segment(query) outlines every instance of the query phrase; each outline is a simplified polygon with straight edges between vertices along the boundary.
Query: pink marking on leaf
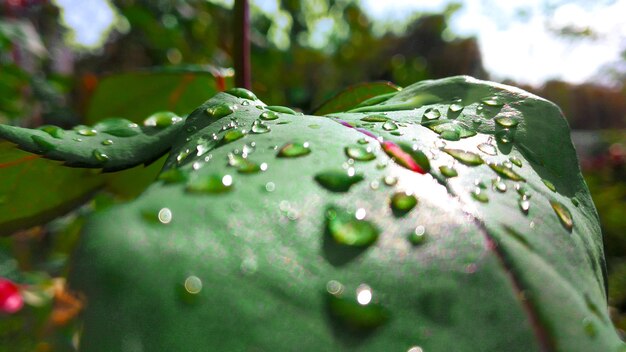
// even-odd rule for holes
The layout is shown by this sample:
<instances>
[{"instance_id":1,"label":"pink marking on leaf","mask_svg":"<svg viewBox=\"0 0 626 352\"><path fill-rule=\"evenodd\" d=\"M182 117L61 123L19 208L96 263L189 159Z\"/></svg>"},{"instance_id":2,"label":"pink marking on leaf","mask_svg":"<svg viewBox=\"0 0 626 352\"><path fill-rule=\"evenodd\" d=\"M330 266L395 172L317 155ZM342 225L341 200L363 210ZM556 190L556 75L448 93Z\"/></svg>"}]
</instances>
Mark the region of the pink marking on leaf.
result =
<instances>
[{"instance_id":1,"label":"pink marking on leaf","mask_svg":"<svg viewBox=\"0 0 626 352\"><path fill-rule=\"evenodd\" d=\"M387 154L387 155L396 160L397 163L408 169L422 174L426 173L418 163L413 159L411 155L402 150L398 145L390 141L386 141L381 144L383 149Z\"/></svg>"}]
</instances>

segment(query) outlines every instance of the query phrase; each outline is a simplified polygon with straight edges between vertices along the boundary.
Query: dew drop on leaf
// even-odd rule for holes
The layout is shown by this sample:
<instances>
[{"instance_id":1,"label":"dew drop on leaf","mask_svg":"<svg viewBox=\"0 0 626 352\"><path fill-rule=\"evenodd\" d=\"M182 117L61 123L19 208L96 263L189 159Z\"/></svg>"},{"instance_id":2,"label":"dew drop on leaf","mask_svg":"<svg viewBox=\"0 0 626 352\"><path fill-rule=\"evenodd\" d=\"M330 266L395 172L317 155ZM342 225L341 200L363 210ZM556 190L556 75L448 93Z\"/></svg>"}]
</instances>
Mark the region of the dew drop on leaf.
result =
<instances>
[{"instance_id":1,"label":"dew drop on leaf","mask_svg":"<svg viewBox=\"0 0 626 352\"><path fill-rule=\"evenodd\" d=\"M597 329L595 324L591 318L587 317L588 318L584 318L582 322L583 326L583 330L584 330L586 335L593 338L596 337L597 333Z\"/></svg>"},{"instance_id":2,"label":"dew drop on leaf","mask_svg":"<svg viewBox=\"0 0 626 352\"><path fill-rule=\"evenodd\" d=\"M376 159L376 155L373 152L371 147L359 146L348 146L344 148L344 150L346 155L350 158L360 161L370 161Z\"/></svg>"},{"instance_id":3,"label":"dew drop on leaf","mask_svg":"<svg viewBox=\"0 0 626 352\"><path fill-rule=\"evenodd\" d=\"M496 97L492 97L482 101L483 104L487 106L495 106L493 107L501 106L502 104L502 103L498 101Z\"/></svg>"},{"instance_id":4,"label":"dew drop on leaf","mask_svg":"<svg viewBox=\"0 0 626 352\"><path fill-rule=\"evenodd\" d=\"M44 138L40 136L33 135L31 138L35 144L39 147L41 151L46 152L52 151L52 150L56 149L56 145L50 142Z\"/></svg>"},{"instance_id":5,"label":"dew drop on leaf","mask_svg":"<svg viewBox=\"0 0 626 352\"><path fill-rule=\"evenodd\" d=\"M397 177L389 175L387 176L385 176L383 180L384 184L388 186L392 186L396 185L398 180Z\"/></svg>"},{"instance_id":6,"label":"dew drop on leaf","mask_svg":"<svg viewBox=\"0 0 626 352\"><path fill-rule=\"evenodd\" d=\"M390 121L387 121L383 124L382 128L387 131L391 131L396 130L399 128L397 124L393 121L389 120Z\"/></svg>"},{"instance_id":7,"label":"dew drop on leaf","mask_svg":"<svg viewBox=\"0 0 626 352\"><path fill-rule=\"evenodd\" d=\"M356 289L353 294L340 283L332 279L326 286L327 302L329 311L332 317L339 323L349 329L368 330L374 329L386 323L389 318L389 311L381 305L376 298L374 292L370 286L366 284L360 284Z\"/></svg>"},{"instance_id":8,"label":"dew drop on leaf","mask_svg":"<svg viewBox=\"0 0 626 352\"><path fill-rule=\"evenodd\" d=\"M50 125L46 125L38 127L39 130L41 130L45 132L54 138L61 139L65 131L61 128L56 126Z\"/></svg>"},{"instance_id":9,"label":"dew drop on leaf","mask_svg":"<svg viewBox=\"0 0 626 352\"><path fill-rule=\"evenodd\" d=\"M360 119L361 121L370 122L385 122L389 120L390 119L385 116L381 115L370 115Z\"/></svg>"},{"instance_id":10,"label":"dew drop on leaf","mask_svg":"<svg viewBox=\"0 0 626 352\"><path fill-rule=\"evenodd\" d=\"M500 176L514 181L525 181L525 178L524 178L518 174L513 170L512 169L501 164L492 163L488 163L489 167L494 171Z\"/></svg>"},{"instance_id":11,"label":"dew drop on leaf","mask_svg":"<svg viewBox=\"0 0 626 352\"><path fill-rule=\"evenodd\" d=\"M97 149L96 148L93 152L93 155L96 160L102 163L106 162L109 160L109 156L106 154Z\"/></svg>"},{"instance_id":12,"label":"dew drop on leaf","mask_svg":"<svg viewBox=\"0 0 626 352\"><path fill-rule=\"evenodd\" d=\"M74 131L80 135L85 136L93 136L97 135L98 132L94 129L87 126L80 125L75 127L74 126Z\"/></svg>"},{"instance_id":13,"label":"dew drop on leaf","mask_svg":"<svg viewBox=\"0 0 626 352\"><path fill-rule=\"evenodd\" d=\"M346 172L345 170L329 170L318 173L314 177L315 181L323 187L330 191L335 192L346 192L355 184L362 181L365 178L360 174Z\"/></svg>"},{"instance_id":14,"label":"dew drop on leaf","mask_svg":"<svg viewBox=\"0 0 626 352\"><path fill-rule=\"evenodd\" d=\"M483 203L487 203L489 199L488 198L488 197L484 191L484 190L479 187L475 187L473 191L471 193L472 197L476 200Z\"/></svg>"},{"instance_id":15,"label":"dew drop on leaf","mask_svg":"<svg viewBox=\"0 0 626 352\"><path fill-rule=\"evenodd\" d=\"M515 156L511 156L509 159L509 161L513 164L518 167L522 167L522 162L519 158Z\"/></svg>"},{"instance_id":16,"label":"dew drop on leaf","mask_svg":"<svg viewBox=\"0 0 626 352\"><path fill-rule=\"evenodd\" d=\"M279 118L278 114L272 111L265 111L259 115L259 118L262 120L270 121L271 120L275 120Z\"/></svg>"},{"instance_id":17,"label":"dew drop on leaf","mask_svg":"<svg viewBox=\"0 0 626 352\"><path fill-rule=\"evenodd\" d=\"M427 236L426 235L425 227L422 225L418 225L408 236L408 240L412 245L417 246L423 244L425 241Z\"/></svg>"},{"instance_id":18,"label":"dew drop on leaf","mask_svg":"<svg viewBox=\"0 0 626 352\"><path fill-rule=\"evenodd\" d=\"M234 111L233 107L225 103L221 103L213 106L208 107L206 110L207 115L212 118L215 119L219 119L229 115L233 113Z\"/></svg>"},{"instance_id":19,"label":"dew drop on leaf","mask_svg":"<svg viewBox=\"0 0 626 352\"><path fill-rule=\"evenodd\" d=\"M186 190L187 192L196 193L224 193L230 191L233 187L233 181L232 176L228 175L210 174L212 175L204 175L197 178L191 180L187 183Z\"/></svg>"},{"instance_id":20,"label":"dew drop on leaf","mask_svg":"<svg viewBox=\"0 0 626 352\"><path fill-rule=\"evenodd\" d=\"M519 199L518 204L521 211L525 214L527 214L529 210L530 206L530 202L528 198L524 197L523 197Z\"/></svg>"},{"instance_id":21,"label":"dew drop on leaf","mask_svg":"<svg viewBox=\"0 0 626 352\"><path fill-rule=\"evenodd\" d=\"M273 192L275 189L275 184L272 182L267 182L265 185L265 190L268 192Z\"/></svg>"},{"instance_id":22,"label":"dew drop on leaf","mask_svg":"<svg viewBox=\"0 0 626 352\"><path fill-rule=\"evenodd\" d=\"M497 155L497 150L495 146L491 144L487 143L482 143L477 146L477 147L479 150L488 155L494 156Z\"/></svg>"},{"instance_id":23,"label":"dew drop on leaf","mask_svg":"<svg viewBox=\"0 0 626 352\"><path fill-rule=\"evenodd\" d=\"M163 208L159 210L157 217L160 223L165 224L169 224L172 220L173 215L172 214L171 210L168 208Z\"/></svg>"},{"instance_id":24,"label":"dew drop on leaf","mask_svg":"<svg viewBox=\"0 0 626 352\"><path fill-rule=\"evenodd\" d=\"M496 178L497 179L492 180L492 184L493 188L494 189L498 191L503 193L506 192L507 188L507 187L506 183L503 182L500 177Z\"/></svg>"},{"instance_id":25,"label":"dew drop on leaf","mask_svg":"<svg viewBox=\"0 0 626 352\"><path fill-rule=\"evenodd\" d=\"M203 285L201 279L196 276L190 276L185 279L184 283L184 287L186 291L190 294L198 294L202 291Z\"/></svg>"},{"instance_id":26,"label":"dew drop on leaf","mask_svg":"<svg viewBox=\"0 0 626 352\"><path fill-rule=\"evenodd\" d=\"M558 218L561 223L567 230L571 232L573 228L573 219L571 214L569 210L562 204L556 201L549 201Z\"/></svg>"},{"instance_id":27,"label":"dew drop on leaf","mask_svg":"<svg viewBox=\"0 0 626 352\"><path fill-rule=\"evenodd\" d=\"M281 113L293 115L294 115L298 114L293 110L287 107L283 106L266 106L266 109L276 112Z\"/></svg>"},{"instance_id":28,"label":"dew drop on leaf","mask_svg":"<svg viewBox=\"0 0 626 352\"><path fill-rule=\"evenodd\" d=\"M286 158L290 158L299 157L307 155L311 152L310 146L308 142L300 143L295 142L293 143L288 143L281 147L278 152L276 157Z\"/></svg>"},{"instance_id":29,"label":"dew drop on leaf","mask_svg":"<svg viewBox=\"0 0 626 352\"><path fill-rule=\"evenodd\" d=\"M108 118L101 121L94 125L94 129L107 134L119 137L129 137L137 135L142 132L137 124L125 119L119 118Z\"/></svg>"},{"instance_id":30,"label":"dew drop on leaf","mask_svg":"<svg viewBox=\"0 0 626 352\"><path fill-rule=\"evenodd\" d=\"M225 93L226 93L239 98L251 100L257 100L257 98L255 94L248 90L243 88L232 88L225 91Z\"/></svg>"},{"instance_id":31,"label":"dew drop on leaf","mask_svg":"<svg viewBox=\"0 0 626 352\"><path fill-rule=\"evenodd\" d=\"M111 145L114 143L113 140L109 139L105 139L107 140L103 140L101 143L101 144L106 146Z\"/></svg>"},{"instance_id":32,"label":"dew drop on leaf","mask_svg":"<svg viewBox=\"0 0 626 352\"><path fill-rule=\"evenodd\" d=\"M223 144L227 144L242 138L245 136L245 132L239 129L233 129L235 130L230 130L224 134L222 138L220 143Z\"/></svg>"},{"instance_id":33,"label":"dew drop on leaf","mask_svg":"<svg viewBox=\"0 0 626 352\"><path fill-rule=\"evenodd\" d=\"M541 180L545 185L547 188L553 192L555 192L557 191L556 188L553 183L552 183L546 179L541 179Z\"/></svg>"},{"instance_id":34,"label":"dew drop on leaf","mask_svg":"<svg viewBox=\"0 0 626 352\"><path fill-rule=\"evenodd\" d=\"M500 126L504 128L513 128L517 126L519 122L518 120L509 116L500 116L495 118L495 122Z\"/></svg>"},{"instance_id":35,"label":"dew drop on leaf","mask_svg":"<svg viewBox=\"0 0 626 352\"><path fill-rule=\"evenodd\" d=\"M379 229L372 223L365 219L365 213L359 209L355 214L349 212L344 209L336 207L331 207L326 210L327 224L327 230L334 240L336 242L343 245L354 246L368 246L374 243L377 239L379 235Z\"/></svg>"},{"instance_id":36,"label":"dew drop on leaf","mask_svg":"<svg viewBox=\"0 0 626 352\"><path fill-rule=\"evenodd\" d=\"M433 120L438 119L441 115L441 114L438 109L430 108L425 111L424 115L423 115L425 119L429 120Z\"/></svg>"},{"instance_id":37,"label":"dew drop on leaf","mask_svg":"<svg viewBox=\"0 0 626 352\"><path fill-rule=\"evenodd\" d=\"M449 109L453 112L458 112L462 110L463 110L464 106L458 103L454 103L450 105Z\"/></svg>"},{"instance_id":38,"label":"dew drop on leaf","mask_svg":"<svg viewBox=\"0 0 626 352\"><path fill-rule=\"evenodd\" d=\"M166 111L160 111L162 112L157 112L153 114L144 120L143 123L144 126L151 126L161 128L165 128L173 125L183 120L182 118L172 112Z\"/></svg>"},{"instance_id":39,"label":"dew drop on leaf","mask_svg":"<svg viewBox=\"0 0 626 352\"><path fill-rule=\"evenodd\" d=\"M406 214L410 211L417 205L418 201L416 197L412 194L404 192L397 192L392 195L390 201L390 205L394 215L398 216L402 216Z\"/></svg>"},{"instance_id":40,"label":"dew drop on leaf","mask_svg":"<svg viewBox=\"0 0 626 352\"><path fill-rule=\"evenodd\" d=\"M465 165L474 166L480 165L484 163L483 159L477 154L472 152L455 149L443 149L443 151L450 155L457 160Z\"/></svg>"},{"instance_id":41,"label":"dew drop on leaf","mask_svg":"<svg viewBox=\"0 0 626 352\"><path fill-rule=\"evenodd\" d=\"M439 167L440 172L446 177L449 178L458 176L458 174L456 170L453 167L444 165Z\"/></svg>"}]
</instances>

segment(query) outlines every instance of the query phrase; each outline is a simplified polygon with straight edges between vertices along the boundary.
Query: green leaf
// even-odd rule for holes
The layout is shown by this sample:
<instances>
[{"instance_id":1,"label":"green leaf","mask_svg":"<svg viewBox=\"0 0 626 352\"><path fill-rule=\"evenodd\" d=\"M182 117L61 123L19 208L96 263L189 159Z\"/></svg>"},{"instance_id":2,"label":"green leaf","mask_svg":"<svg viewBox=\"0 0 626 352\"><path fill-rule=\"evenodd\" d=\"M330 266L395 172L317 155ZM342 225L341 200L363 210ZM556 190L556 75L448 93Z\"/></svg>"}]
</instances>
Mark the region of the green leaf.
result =
<instances>
[{"instance_id":1,"label":"green leaf","mask_svg":"<svg viewBox=\"0 0 626 352\"><path fill-rule=\"evenodd\" d=\"M46 222L73 209L89 198L102 184L104 180L99 171L62 167L59 162L48 160L32 154L18 150L11 144L7 142L0 142L0 174L2 178L0 185L0 235L6 235L18 230Z\"/></svg>"},{"instance_id":2,"label":"green leaf","mask_svg":"<svg viewBox=\"0 0 626 352\"><path fill-rule=\"evenodd\" d=\"M265 121L272 131L260 134L246 133L266 109L258 100L244 105L233 95L218 94L190 115L165 164L163 177L136 200L95 213L86 225L70 282L88 298L81 348L85 350L124 350L131 343L145 350L210 350L406 351L415 346L430 351L484 351L615 351L623 345L612 326L607 311L602 243L597 214L581 176L567 125L556 105L518 89L465 77L421 82L408 87L382 103L325 118L277 113L278 119ZM458 121L475 133L451 141L421 124L424 113L436 107L442 119ZM329 170L343 170L364 179L347 187L324 186ZM351 160L344 152L346 146L370 146L376 160ZM386 122L360 124L373 111L385 114L398 125L393 131L382 128ZM225 103L235 112L218 120L206 119L205 113ZM504 116L517 119L517 126L505 132L493 119ZM456 150L477 154L484 163L455 160ZM244 160L262 166L251 172L237 173ZM415 155L428 157L430 168L416 167ZM223 142L226 132L240 130L244 137ZM455 178L440 173L448 168L455 168ZM555 185L556 193L546 187L543 178ZM508 161L513 157L521 161L521 167ZM392 161L393 154L403 159L401 164Z\"/></svg>"},{"instance_id":3,"label":"green leaf","mask_svg":"<svg viewBox=\"0 0 626 352\"><path fill-rule=\"evenodd\" d=\"M384 101L398 92L401 88L390 82L369 82L354 85L347 88L325 102L314 111L315 115L325 115L337 112L345 111L361 104Z\"/></svg>"}]
</instances>

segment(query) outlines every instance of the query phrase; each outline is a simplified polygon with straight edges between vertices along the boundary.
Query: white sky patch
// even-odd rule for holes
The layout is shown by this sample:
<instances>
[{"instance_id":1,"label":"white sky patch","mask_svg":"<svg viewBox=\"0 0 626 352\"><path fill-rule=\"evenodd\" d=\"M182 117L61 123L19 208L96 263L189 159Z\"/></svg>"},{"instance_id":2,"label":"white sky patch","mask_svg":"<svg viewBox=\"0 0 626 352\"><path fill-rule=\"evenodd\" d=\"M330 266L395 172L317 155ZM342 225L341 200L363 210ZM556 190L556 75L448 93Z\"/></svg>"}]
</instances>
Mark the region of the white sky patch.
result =
<instances>
[{"instance_id":1,"label":"white sky patch","mask_svg":"<svg viewBox=\"0 0 626 352\"><path fill-rule=\"evenodd\" d=\"M70 34L71 41L80 46L91 48L99 46L106 37L108 33L115 21L116 14L107 0L93 0L89 1L79 0L53 0L57 5L63 9L62 14L62 20L71 31Z\"/></svg>"}]
</instances>

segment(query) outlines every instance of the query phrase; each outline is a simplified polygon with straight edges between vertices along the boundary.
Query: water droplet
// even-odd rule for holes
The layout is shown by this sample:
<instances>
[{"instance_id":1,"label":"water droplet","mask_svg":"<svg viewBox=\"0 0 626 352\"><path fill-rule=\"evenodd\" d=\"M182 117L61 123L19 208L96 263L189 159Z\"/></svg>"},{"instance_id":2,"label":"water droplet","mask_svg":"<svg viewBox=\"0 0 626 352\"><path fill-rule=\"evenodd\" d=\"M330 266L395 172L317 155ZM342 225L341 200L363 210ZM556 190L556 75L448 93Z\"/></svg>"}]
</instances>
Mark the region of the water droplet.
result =
<instances>
[{"instance_id":1,"label":"water droplet","mask_svg":"<svg viewBox=\"0 0 626 352\"><path fill-rule=\"evenodd\" d=\"M411 346L407 352L424 352L422 348L418 346L412 346L412 348Z\"/></svg>"},{"instance_id":2,"label":"water droplet","mask_svg":"<svg viewBox=\"0 0 626 352\"><path fill-rule=\"evenodd\" d=\"M385 122L382 127L383 127L384 130L389 131L396 130L399 128L397 124L393 121L389 120Z\"/></svg>"},{"instance_id":3,"label":"water droplet","mask_svg":"<svg viewBox=\"0 0 626 352\"><path fill-rule=\"evenodd\" d=\"M493 156L497 155L497 150L495 146L491 144L487 143L482 143L477 146L477 147L479 150L488 155L492 155Z\"/></svg>"},{"instance_id":4,"label":"water droplet","mask_svg":"<svg viewBox=\"0 0 626 352\"><path fill-rule=\"evenodd\" d=\"M106 146L114 144L114 141L110 139L106 139L101 142L102 145Z\"/></svg>"},{"instance_id":5,"label":"water droplet","mask_svg":"<svg viewBox=\"0 0 626 352\"><path fill-rule=\"evenodd\" d=\"M208 107L206 110L207 115L210 117L214 119L220 119L233 113L234 111L233 107L225 103L221 103L213 106Z\"/></svg>"},{"instance_id":6,"label":"water droplet","mask_svg":"<svg viewBox=\"0 0 626 352\"><path fill-rule=\"evenodd\" d=\"M479 187L476 187L471 193L472 197L476 200L483 203L487 203L489 199L485 192Z\"/></svg>"},{"instance_id":7,"label":"water droplet","mask_svg":"<svg viewBox=\"0 0 626 352\"><path fill-rule=\"evenodd\" d=\"M184 287L186 291L190 294L195 294L193 295L200 293L203 287L202 281L196 276L191 276L187 277L184 283Z\"/></svg>"},{"instance_id":8,"label":"water droplet","mask_svg":"<svg viewBox=\"0 0 626 352\"><path fill-rule=\"evenodd\" d=\"M557 191L556 188L553 183L552 183L546 179L541 179L541 180L545 185L545 186L553 192L555 192Z\"/></svg>"},{"instance_id":9,"label":"water droplet","mask_svg":"<svg viewBox=\"0 0 626 352\"><path fill-rule=\"evenodd\" d=\"M293 110L287 107L281 106L266 106L266 109L276 112L281 113L293 115L297 115L297 113Z\"/></svg>"},{"instance_id":10,"label":"water droplet","mask_svg":"<svg viewBox=\"0 0 626 352\"><path fill-rule=\"evenodd\" d=\"M495 118L495 122L500 126L506 128L513 128L517 126L519 122L520 121L510 116L500 116Z\"/></svg>"},{"instance_id":11,"label":"water droplet","mask_svg":"<svg viewBox=\"0 0 626 352\"><path fill-rule=\"evenodd\" d=\"M396 185L398 180L397 177L389 175L387 176L385 176L383 180L386 186L392 186Z\"/></svg>"},{"instance_id":12,"label":"water droplet","mask_svg":"<svg viewBox=\"0 0 626 352\"><path fill-rule=\"evenodd\" d=\"M378 181L374 180L370 182L370 187L372 190L376 190L378 189L380 184L379 183Z\"/></svg>"},{"instance_id":13,"label":"water droplet","mask_svg":"<svg viewBox=\"0 0 626 352\"><path fill-rule=\"evenodd\" d=\"M514 181L527 181L523 177L518 174L513 170L512 169L501 164L492 163L488 163L489 167L493 170L500 176L504 178L510 179Z\"/></svg>"},{"instance_id":14,"label":"water droplet","mask_svg":"<svg viewBox=\"0 0 626 352\"><path fill-rule=\"evenodd\" d=\"M400 136L404 135L404 132L400 131L394 131L390 132L390 134L396 136Z\"/></svg>"},{"instance_id":15,"label":"water droplet","mask_svg":"<svg viewBox=\"0 0 626 352\"><path fill-rule=\"evenodd\" d=\"M527 214L529 210L530 206L530 202L528 198L524 197L523 197L519 199L518 204L521 211L525 214Z\"/></svg>"},{"instance_id":16,"label":"water droplet","mask_svg":"<svg viewBox=\"0 0 626 352\"><path fill-rule=\"evenodd\" d=\"M379 235L379 230L374 224L369 221L364 219L364 213L358 215L363 215L359 220L356 216L357 214L353 214L343 209L331 207L327 211L327 227L328 231L332 237L337 243L350 246L366 246L370 245L376 241Z\"/></svg>"},{"instance_id":17,"label":"water droplet","mask_svg":"<svg viewBox=\"0 0 626 352\"><path fill-rule=\"evenodd\" d=\"M361 121L370 122L385 122L389 120L390 119L385 116L381 115L371 115L360 119Z\"/></svg>"},{"instance_id":18,"label":"water droplet","mask_svg":"<svg viewBox=\"0 0 626 352\"><path fill-rule=\"evenodd\" d=\"M172 213L170 209L168 208L163 208L159 210L157 217L160 223L161 222L163 224L169 224L172 220Z\"/></svg>"},{"instance_id":19,"label":"water droplet","mask_svg":"<svg viewBox=\"0 0 626 352\"><path fill-rule=\"evenodd\" d=\"M572 197L571 200L572 204L576 207L579 207L580 204L577 198L576 197Z\"/></svg>"},{"instance_id":20,"label":"water droplet","mask_svg":"<svg viewBox=\"0 0 626 352\"><path fill-rule=\"evenodd\" d=\"M336 192L345 192L349 191L350 187L357 183L362 181L365 178L360 174L354 173L354 169L351 168L352 172L347 172L343 170L332 170L321 172L315 175L314 179L323 187L331 191Z\"/></svg>"},{"instance_id":21,"label":"water droplet","mask_svg":"<svg viewBox=\"0 0 626 352\"><path fill-rule=\"evenodd\" d=\"M166 184L183 182L187 180L187 175L181 170L177 168L172 168L162 172L159 176L158 179L164 181Z\"/></svg>"},{"instance_id":22,"label":"water droplet","mask_svg":"<svg viewBox=\"0 0 626 352\"><path fill-rule=\"evenodd\" d=\"M350 158L360 161L370 161L376 159L376 155L372 151L372 147L358 146L349 146L344 148L345 154Z\"/></svg>"},{"instance_id":23,"label":"water droplet","mask_svg":"<svg viewBox=\"0 0 626 352\"><path fill-rule=\"evenodd\" d=\"M239 98L251 100L257 100L257 98L254 93L246 89L242 88L232 88L227 90L224 92Z\"/></svg>"},{"instance_id":24,"label":"water droplet","mask_svg":"<svg viewBox=\"0 0 626 352\"><path fill-rule=\"evenodd\" d=\"M426 235L425 228L423 225L419 225L409 234L408 239L411 244L417 246L423 244L425 241L427 236Z\"/></svg>"},{"instance_id":25,"label":"water droplet","mask_svg":"<svg viewBox=\"0 0 626 352\"><path fill-rule=\"evenodd\" d=\"M382 147L386 154L394 160L398 164L410 170L423 174L430 170L430 163L427 156L421 150L417 149L417 146L414 147L404 143L396 144L390 141L382 142Z\"/></svg>"},{"instance_id":26,"label":"water droplet","mask_svg":"<svg viewBox=\"0 0 626 352\"><path fill-rule=\"evenodd\" d=\"M267 164L265 163L258 164L258 163L251 161L244 157L240 155L231 154L228 155L228 162L229 166L235 167L239 173L256 173L261 171L265 171L267 168Z\"/></svg>"},{"instance_id":27,"label":"water droplet","mask_svg":"<svg viewBox=\"0 0 626 352\"><path fill-rule=\"evenodd\" d=\"M480 165L484 163L483 159L477 154L472 152L455 149L444 149L442 150L465 165L474 166Z\"/></svg>"},{"instance_id":28,"label":"water droplet","mask_svg":"<svg viewBox=\"0 0 626 352\"><path fill-rule=\"evenodd\" d=\"M437 119L441 116L441 114L438 109L430 108L426 110L423 116L428 120L432 120Z\"/></svg>"},{"instance_id":29,"label":"water droplet","mask_svg":"<svg viewBox=\"0 0 626 352\"><path fill-rule=\"evenodd\" d=\"M273 192L275 189L275 184L272 182L267 182L265 186L265 190L268 192Z\"/></svg>"},{"instance_id":30,"label":"water droplet","mask_svg":"<svg viewBox=\"0 0 626 352\"><path fill-rule=\"evenodd\" d=\"M342 284L333 280L327 284L327 300L329 311L334 318L350 329L370 330L378 327L384 324L389 318L389 311L381 305L374 296L374 292L370 286L365 284L360 284L354 292L353 297Z\"/></svg>"},{"instance_id":31,"label":"water droplet","mask_svg":"<svg viewBox=\"0 0 626 352\"><path fill-rule=\"evenodd\" d=\"M186 187L186 191L193 193L222 193L230 191L233 187L233 183L232 176L228 175L223 175L213 174L211 175L204 175L197 178L193 179L188 182Z\"/></svg>"},{"instance_id":32,"label":"water droplet","mask_svg":"<svg viewBox=\"0 0 626 352\"><path fill-rule=\"evenodd\" d=\"M307 155L311 152L311 150L308 142L300 143L288 143L281 147L277 153L277 157L288 158L299 157Z\"/></svg>"},{"instance_id":33,"label":"water droplet","mask_svg":"<svg viewBox=\"0 0 626 352\"><path fill-rule=\"evenodd\" d=\"M220 142L220 144L227 144L242 138L247 134L242 130L236 129L233 130L230 130L225 133Z\"/></svg>"},{"instance_id":34,"label":"water droplet","mask_svg":"<svg viewBox=\"0 0 626 352\"><path fill-rule=\"evenodd\" d=\"M137 135L142 132L139 126L135 123L131 121L125 119L119 118L108 118L101 121L94 125L94 129L107 134L119 137L129 137Z\"/></svg>"},{"instance_id":35,"label":"water droplet","mask_svg":"<svg viewBox=\"0 0 626 352\"><path fill-rule=\"evenodd\" d=\"M502 181L500 177L496 178L497 179L492 180L492 188L496 190L503 193L506 192L507 188L507 185Z\"/></svg>"},{"instance_id":36,"label":"water droplet","mask_svg":"<svg viewBox=\"0 0 626 352\"><path fill-rule=\"evenodd\" d=\"M94 129L87 126L80 125L75 127L74 126L74 131L76 131L79 135L86 136L93 136L97 135L98 132Z\"/></svg>"},{"instance_id":37,"label":"water droplet","mask_svg":"<svg viewBox=\"0 0 626 352\"><path fill-rule=\"evenodd\" d=\"M573 219L571 214L567 208L562 204L556 201L550 201L550 203L561 223L567 230L571 232L573 228Z\"/></svg>"},{"instance_id":38,"label":"water droplet","mask_svg":"<svg viewBox=\"0 0 626 352\"><path fill-rule=\"evenodd\" d=\"M596 326L593 321L590 317L585 317L582 322L584 331L587 336L594 338L597 334L597 330Z\"/></svg>"},{"instance_id":39,"label":"water droplet","mask_svg":"<svg viewBox=\"0 0 626 352\"><path fill-rule=\"evenodd\" d=\"M508 128L504 128L504 129L497 131L496 131L495 135L497 139L500 143L505 144L511 143L512 139L511 132Z\"/></svg>"},{"instance_id":40,"label":"water droplet","mask_svg":"<svg viewBox=\"0 0 626 352\"><path fill-rule=\"evenodd\" d=\"M95 149L92 154L96 160L102 163L106 162L109 160L109 156L106 154L102 152L97 149Z\"/></svg>"},{"instance_id":41,"label":"water droplet","mask_svg":"<svg viewBox=\"0 0 626 352\"><path fill-rule=\"evenodd\" d=\"M368 140L364 138L360 138L357 142L359 144L368 144L369 142Z\"/></svg>"},{"instance_id":42,"label":"water droplet","mask_svg":"<svg viewBox=\"0 0 626 352\"><path fill-rule=\"evenodd\" d=\"M518 167L522 167L522 162L519 158L515 156L511 156L509 159L511 163Z\"/></svg>"},{"instance_id":43,"label":"water droplet","mask_svg":"<svg viewBox=\"0 0 626 352\"><path fill-rule=\"evenodd\" d=\"M275 120L279 118L278 114L272 111L264 111L264 112L260 114L259 118L262 120L266 120L267 121L271 120Z\"/></svg>"},{"instance_id":44,"label":"water droplet","mask_svg":"<svg viewBox=\"0 0 626 352\"><path fill-rule=\"evenodd\" d=\"M482 101L482 102L484 105L497 107L502 105L502 103L498 101L496 97L492 97Z\"/></svg>"},{"instance_id":45,"label":"water droplet","mask_svg":"<svg viewBox=\"0 0 626 352\"><path fill-rule=\"evenodd\" d=\"M174 113L167 111L162 111L153 114L143 121L143 126L151 126L155 127L162 128L168 127L177 123L181 122L183 119Z\"/></svg>"},{"instance_id":46,"label":"water droplet","mask_svg":"<svg viewBox=\"0 0 626 352\"><path fill-rule=\"evenodd\" d=\"M65 131L61 128L56 126L50 125L46 125L38 127L38 129L43 131L50 135L51 136L58 139L61 139Z\"/></svg>"},{"instance_id":47,"label":"water droplet","mask_svg":"<svg viewBox=\"0 0 626 352\"><path fill-rule=\"evenodd\" d=\"M394 215L398 216L402 216L406 214L412 210L416 206L418 202L417 198L412 194L405 192L398 192L393 194L390 201L390 205Z\"/></svg>"},{"instance_id":48,"label":"water droplet","mask_svg":"<svg viewBox=\"0 0 626 352\"><path fill-rule=\"evenodd\" d=\"M181 164L191 153L190 149L186 149L182 151L176 156L176 158L177 164Z\"/></svg>"},{"instance_id":49,"label":"water droplet","mask_svg":"<svg viewBox=\"0 0 626 352\"><path fill-rule=\"evenodd\" d=\"M460 134L456 131L444 131L440 133L441 138L451 141L457 141L461 139Z\"/></svg>"},{"instance_id":50,"label":"water droplet","mask_svg":"<svg viewBox=\"0 0 626 352\"><path fill-rule=\"evenodd\" d=\"M48 152L53 150L56 149L56 145L50 142L45 138L40 136L33 135L31 138L35 144L39 147L42 152Z\"/></svg>"},{"instance_id":51,"label":"water droplet","mask_svg":"<svg viewBox=\"0 0 626 352\"><path fill-rule=\"evenodd\" d=\"M452 167L444 165L439 167L440 172L444 175L444 176L449 178L458 176L458 174L456 170Z\"/></svg>"},{"instance_id":52,"label":"water droplet","mask_svg":"<svg viewBox=\"0 0 626 352\"><path fill-rule=\"evenodd\" d=\"M463 110L464 106L458 103L454 103L450 105L449 109L453 112L458 112L462 110Z\"/></svg>"}]
</instances>

